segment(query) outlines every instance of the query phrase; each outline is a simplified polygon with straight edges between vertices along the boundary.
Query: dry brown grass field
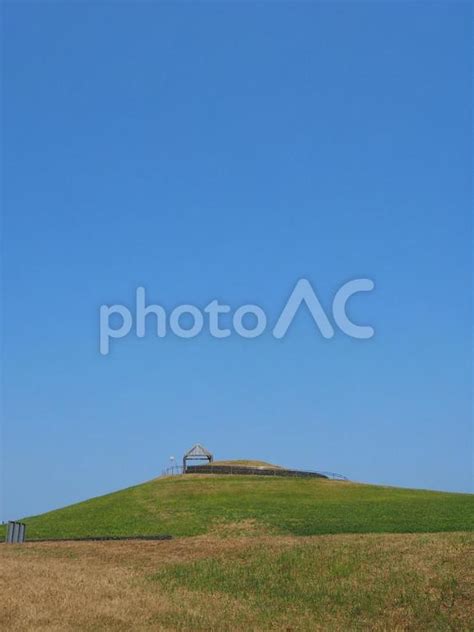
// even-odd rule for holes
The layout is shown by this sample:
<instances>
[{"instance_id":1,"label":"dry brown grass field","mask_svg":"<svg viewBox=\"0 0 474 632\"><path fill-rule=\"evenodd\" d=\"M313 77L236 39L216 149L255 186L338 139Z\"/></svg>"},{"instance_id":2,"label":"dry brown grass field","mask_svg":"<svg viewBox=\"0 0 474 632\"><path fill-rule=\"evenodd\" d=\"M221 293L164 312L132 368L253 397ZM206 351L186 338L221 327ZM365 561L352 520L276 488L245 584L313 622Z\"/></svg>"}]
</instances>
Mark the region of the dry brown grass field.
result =
<instances>
[{"instance_id":1,"label":"dry brown grass field","mask_svg":"<svg viewBox=\"0 0 474 632\"><path fill-rule=\"evenodd\" d=\"M59 630L203 630L225 632L280 630L284 631L413 630L424 632L433 630L472 631L474 627L474 576L473 567L474 533L328 535L305 537L256 535L251 524L237 526L230 538L218 534L155 542L136 541L104 542L31 543L0 546L0 629L16 631Z\"/></svg>"}]
</instances>

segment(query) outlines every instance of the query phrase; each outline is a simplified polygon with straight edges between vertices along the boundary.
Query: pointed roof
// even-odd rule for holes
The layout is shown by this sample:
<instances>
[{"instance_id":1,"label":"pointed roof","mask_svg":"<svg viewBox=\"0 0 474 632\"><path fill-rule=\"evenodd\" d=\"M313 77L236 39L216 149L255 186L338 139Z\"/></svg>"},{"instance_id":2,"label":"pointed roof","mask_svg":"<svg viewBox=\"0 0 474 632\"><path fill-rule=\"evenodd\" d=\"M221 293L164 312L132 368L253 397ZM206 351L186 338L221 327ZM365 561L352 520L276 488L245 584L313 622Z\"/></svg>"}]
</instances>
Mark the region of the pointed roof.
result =
<instances>
[{"instance_id":1,"label":"pointed roof","mask_svg":"<svg viewBox=\"0 0 474 632\"><path fill-rule=\"evenodd\" d=\"M197 443L183 456L186 458L191 457L198 458L202 457L203 458L212 458L212 454L205 448L201 445L202 444Z\"/></svg>"}]
</instances>

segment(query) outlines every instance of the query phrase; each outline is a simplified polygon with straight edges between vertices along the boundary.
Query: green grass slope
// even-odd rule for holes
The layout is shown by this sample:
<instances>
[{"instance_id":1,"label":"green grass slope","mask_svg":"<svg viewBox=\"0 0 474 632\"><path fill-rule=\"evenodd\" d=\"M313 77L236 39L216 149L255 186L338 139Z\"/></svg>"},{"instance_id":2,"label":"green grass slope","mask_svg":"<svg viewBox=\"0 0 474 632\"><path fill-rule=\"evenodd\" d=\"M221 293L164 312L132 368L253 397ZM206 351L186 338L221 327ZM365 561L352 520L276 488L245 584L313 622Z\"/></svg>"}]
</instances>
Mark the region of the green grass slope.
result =
<instances>
[{"instance_id":1,"label":"green grass slope","mask_svg":"<svg viewBox=\"0 0 474 632\"><path fill-rule=\"evenodd\" d=\"M474 495L437 492L384 487L318 479L280 478L249 476L186 475L158 479L44 514L26 519L28 538L60 538L101 535L123 536L153 534L170 534L174 536L189 536L211 532L238 533L239 526L250 526L258 532L303 535L339 533L468 531L474 530Z\"/></svg>"}]
</instances>

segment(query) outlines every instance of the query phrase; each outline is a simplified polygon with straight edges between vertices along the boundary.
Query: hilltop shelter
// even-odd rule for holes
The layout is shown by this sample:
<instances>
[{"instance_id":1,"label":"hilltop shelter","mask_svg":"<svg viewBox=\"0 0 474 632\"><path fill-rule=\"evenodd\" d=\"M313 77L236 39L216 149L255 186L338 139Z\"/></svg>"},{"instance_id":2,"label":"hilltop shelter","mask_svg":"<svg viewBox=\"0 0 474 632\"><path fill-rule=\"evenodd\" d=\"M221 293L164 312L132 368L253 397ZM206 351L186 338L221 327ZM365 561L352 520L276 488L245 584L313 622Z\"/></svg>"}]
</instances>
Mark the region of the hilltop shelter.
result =
<instances>
[{"instance_id":1,"label":"hilltop shelter","mask_svg":"<svg viewBox=\"0 0 474 632\"><path fill-rule=\"evenodd\" d=\"M213 455L205 448L201 444L197 443L184 455L183 460L183 472L186 472L187 466L187 462L192 460L201 461L205 460L209 463L213 463Z\"/></svg>"}]
</instances>

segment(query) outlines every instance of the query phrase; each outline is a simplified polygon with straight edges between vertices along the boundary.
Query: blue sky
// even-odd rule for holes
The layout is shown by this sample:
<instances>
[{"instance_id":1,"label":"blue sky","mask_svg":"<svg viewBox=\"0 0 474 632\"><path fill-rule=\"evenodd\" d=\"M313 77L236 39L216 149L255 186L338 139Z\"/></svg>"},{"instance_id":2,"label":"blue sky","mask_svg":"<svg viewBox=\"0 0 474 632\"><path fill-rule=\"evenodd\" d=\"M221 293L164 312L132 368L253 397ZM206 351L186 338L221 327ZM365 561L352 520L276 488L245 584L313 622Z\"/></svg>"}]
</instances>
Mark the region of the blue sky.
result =
<instances>
[{"instance_id":1,"label":"blue sky","mask_svg":"<svg viewBox=\"0 0 474 632\"><path fill-rule=\"evenodd\" d=\"M6 3L3 7L4 74L3 93L4 160L3 267L3 421L4 519L36 513L152 478L198 440L222 458L259 458L286 465L337 471L360 481L472 492L471 351L472 298L471 235L471 23L468 3L177 3ZM149 300L170 309L185 302L204 308L214 297L236 308L244 303L260 304L273 324L298 278L309 278L328 314L334 293L347 280L359 277L374 279L375 291L351 299L350 312L355 321L372 324L377 332L371 340L354 340L340 333L325 341L303 309L283 340L275 340L269 331L254 339L213 339L205 332L190 340L132 336L113 342L109 356L99 355L99 305L121 303L133 307L135 288L145 286Z\"/></svg>"}]
</instances>

